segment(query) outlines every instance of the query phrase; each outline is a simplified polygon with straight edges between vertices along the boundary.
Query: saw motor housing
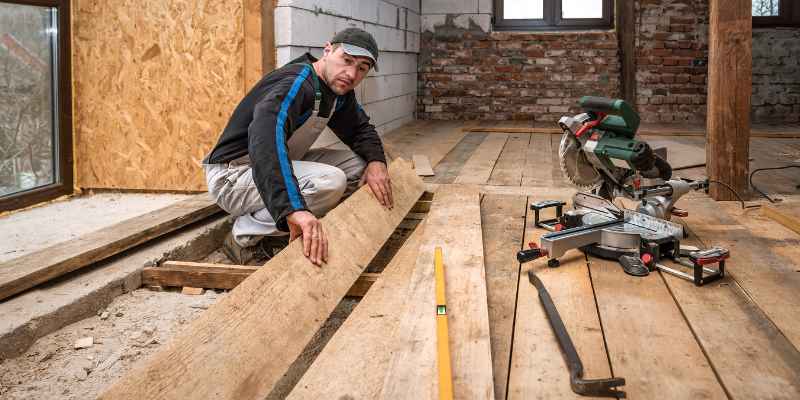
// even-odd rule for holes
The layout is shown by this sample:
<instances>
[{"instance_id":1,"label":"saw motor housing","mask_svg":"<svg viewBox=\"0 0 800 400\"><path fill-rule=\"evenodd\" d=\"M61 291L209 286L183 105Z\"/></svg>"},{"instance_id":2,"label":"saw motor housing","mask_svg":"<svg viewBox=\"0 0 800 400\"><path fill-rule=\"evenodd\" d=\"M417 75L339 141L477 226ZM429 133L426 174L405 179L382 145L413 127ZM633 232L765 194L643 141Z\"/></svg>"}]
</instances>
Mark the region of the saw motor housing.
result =
<instances>
[{"instance_id":1,"label":"saw motor housing","mask_svg":"<svg viewBox=\"0 0 800 400\"><path fill-rule=\"evenodd\" d=\"M564 132L559 150L559 160L562 171L572 183L585 189L591 189L593 193L609 200L620 196L641 202L637 211L662 219L670 219L674 205L679 197L691 190L707 187L707 182L671 180L673 168L646 143L635 138L640 122L638 114L624 100L587 96L578 101L584 112L574 116L563 116L558 123Z\"/></svg>"}]
</instances>

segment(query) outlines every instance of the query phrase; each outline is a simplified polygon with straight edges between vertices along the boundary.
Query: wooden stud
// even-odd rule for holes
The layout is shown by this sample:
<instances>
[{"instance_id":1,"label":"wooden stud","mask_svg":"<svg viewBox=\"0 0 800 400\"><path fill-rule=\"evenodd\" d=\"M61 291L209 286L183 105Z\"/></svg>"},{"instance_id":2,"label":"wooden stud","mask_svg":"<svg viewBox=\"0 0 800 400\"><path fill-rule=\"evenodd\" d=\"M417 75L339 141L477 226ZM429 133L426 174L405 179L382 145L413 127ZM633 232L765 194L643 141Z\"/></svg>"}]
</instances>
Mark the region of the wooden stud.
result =
<instances>
[{"instance_id":1,"label":"wooden stud","mask_svg":"<svg viewBox=\"0 0 800 400\"><path fill-rule=\"evenodd\" d=\"M748 157L749 152L752 75L752 20L750 0L711 0L709 4L709 55L708 72L707 141L706 148L707 172L710 179L725 183L738 193L744 193L748 190L747 177L749 168ZM716 200L736 200L735 194L721 184L711 184L709 194Z\"/></svg>"},{"instance_id":2,"label":"wooden stud","mask_svg":"<svg viewBox=\"0 0 800 400\"><path fill-rule=\"evenodd\" d=\"M636 33L635 28L635 1L616 1L617 33L619 41L621 60L620 66L621 70L621 77L620 81L622 97L627 103L636 109L636 56L635 37Z\"/></svg>"}]
</instances>

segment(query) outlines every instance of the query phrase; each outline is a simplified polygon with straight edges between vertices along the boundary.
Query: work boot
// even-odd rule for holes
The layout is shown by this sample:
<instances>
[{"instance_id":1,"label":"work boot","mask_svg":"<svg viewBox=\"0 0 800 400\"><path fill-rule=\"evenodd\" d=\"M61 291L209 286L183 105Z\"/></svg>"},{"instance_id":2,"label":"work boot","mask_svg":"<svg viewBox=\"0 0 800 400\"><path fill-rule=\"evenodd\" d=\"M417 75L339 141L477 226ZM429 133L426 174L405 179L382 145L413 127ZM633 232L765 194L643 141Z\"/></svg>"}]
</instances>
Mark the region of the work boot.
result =
<instances>
[{"instance_id":1,"label":"work boot","mask_svg":"<svg viewBox=\"0 0 800 400\"><path fill-rule=\"evenodd\" d=\"M258 258L271 258L271 254L266 254L261 244L263 240L252 246L246 247L240 246L234 239L233 234L229 232L225 238L221 250L229 260L238 265L246 265L250 262Z\"/></svg>"},{"instance_id":2,"label":"work boot","mask_svg":"<svg viewBox=\"0 0 800 400\"><path fill-rule=\"evenodd\" d=\"M259 243L267 257L265 261L270 259L277 255L283 249L288 246L289 242L289 238L288 234L283 236L267 236Z\"/></svg>"}]
</instances>

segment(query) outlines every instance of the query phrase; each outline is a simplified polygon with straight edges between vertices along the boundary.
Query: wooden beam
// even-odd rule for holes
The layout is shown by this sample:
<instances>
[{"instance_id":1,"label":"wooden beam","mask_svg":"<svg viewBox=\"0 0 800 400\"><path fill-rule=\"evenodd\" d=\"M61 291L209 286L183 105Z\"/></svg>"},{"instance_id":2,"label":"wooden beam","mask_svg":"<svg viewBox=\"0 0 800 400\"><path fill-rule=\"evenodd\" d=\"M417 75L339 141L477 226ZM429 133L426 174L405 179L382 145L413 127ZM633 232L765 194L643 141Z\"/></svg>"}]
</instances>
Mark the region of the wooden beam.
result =
<instances>
[{"instance_id":1,"label":"wooden beam","mask_svg":"<svg viewBox=\"0 0 800 400\"><path fill-rule=\"evenodd\" d=\"M39 251L0 263L0 300L8 297L65 274L79 269L171 232L220 212L219 207L209 199L208 194L203 193L152 212L132 218L66 242L59 243Z\"/></svg>"},{"instance_id":2,"label":"wooden beam","mask_svg":"<svg viewBox=\"0 0 800 400\"><path fill-rule=\"evenodd\" d=\"M634 1L616 1L617 32L620 49L621 61L621 79L620 79L622 98L636 109L636 67L635 26L635 6Z\"/></svg>"},{"instance_id":3,"label":"wooden beam","mask_svg":"<svg viewBox=\"0 0 800 400\"><path fill-rule=\"evenodd\" d=\"M378 398L392 355L397 349L397 338L401 315L408 298L407 292L416 262L421 238L425 228L423 222L414 231L383 272L381 278L365 296L334 335L288 396L286 400L325 399L374 399Z\"/></svg>"},{"instance_id":4,"label":"wooden beam","mask_svg":"<svg viewBox=\"0 0 800 400\"><path fill-rule=\"evenodd\" d=\"M186 286L210 289L224 289L229 290L234 288L245 279L257 271L260 267L250 266L191 262L175 261L168 261L159 267L147 267L142 270L142 285L147 286L178 287ZM363 272L345 295L352 297L363 297L382 274Z\"/></svg>"},{"instance_id":5,"label":"wooden beam","mask_svg":"<svg viewBox=\"0 0 800 400\"><path fill-rule=\"evenodd\" d=\"M422 193L424 186L407 161L396 159L389 168L394 190L394 208L388 211L377 202L367 188L363 187L321 219L329 238L329 260L323 267L314 266L303 255L301 241L295 241L205 312L137 369L124 376L101 395L100 399L146 398L151 399L207 398L222 399L263 399L302 351Z\"/></svg>"},{"instance_id":6,"label":"wooden beam","mask_svg":"<svg viewBox=\"0 0 800 400\"><path fill-rule=\"evenodd\" d=\"M751 0L710 0L709 7L710 22L709 29L708 97L707 116L707 142L706 147L707 171L711 180L719 181L731 186L736 192L743 193L748 190L747 178L749 169L748 157L749 151L752 80L752 27ZM736 200L735 195L721 184L711 184L709 193L716 200Z\"/></svg>"},{"instance_id":7,"label":"wooden beam","mask_svg":"<svg viewBox=\"0 0 800 400\"><path fill-rule=\"evenodd\" d=\"M450 343L455 399L494 399L490 338L478 192L473 188L455 186L436 193L433 206L427 220L418 256L396 340L398 345L385 378L380 399L437 399L436 343L433 262L434 247L441 247L444 255L448 307Z\"/></svg>"}]
</instances>

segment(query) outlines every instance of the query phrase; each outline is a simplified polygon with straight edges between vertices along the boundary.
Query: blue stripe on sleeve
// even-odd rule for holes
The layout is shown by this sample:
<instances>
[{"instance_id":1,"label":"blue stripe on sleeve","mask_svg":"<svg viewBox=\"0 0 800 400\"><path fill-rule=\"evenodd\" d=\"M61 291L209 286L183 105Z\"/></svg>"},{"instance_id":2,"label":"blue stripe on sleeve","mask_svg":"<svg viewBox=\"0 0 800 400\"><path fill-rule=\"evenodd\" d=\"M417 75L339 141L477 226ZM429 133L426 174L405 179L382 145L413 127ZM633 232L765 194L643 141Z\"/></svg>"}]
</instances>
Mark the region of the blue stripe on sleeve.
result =
<instances>
[{"instance_id":1,"label":"blue stripe on sleeve","mask_svg":"<svg viewBox=\"0 0 800 400\"><path fill-rule=\"evenodd\" d=\"M306 66L293 82L289 92L281 104L280 110L277 118L276 133L276 147L280 165L281 172L283 176L290 203L293 209L299 209L303 207L301 199L297 188L292 179L291 162L286 151L285 122L288 117L288 110L297 94L302 84L308 76L310 71L310 66Z\"/></svg>"}]
</instances>

